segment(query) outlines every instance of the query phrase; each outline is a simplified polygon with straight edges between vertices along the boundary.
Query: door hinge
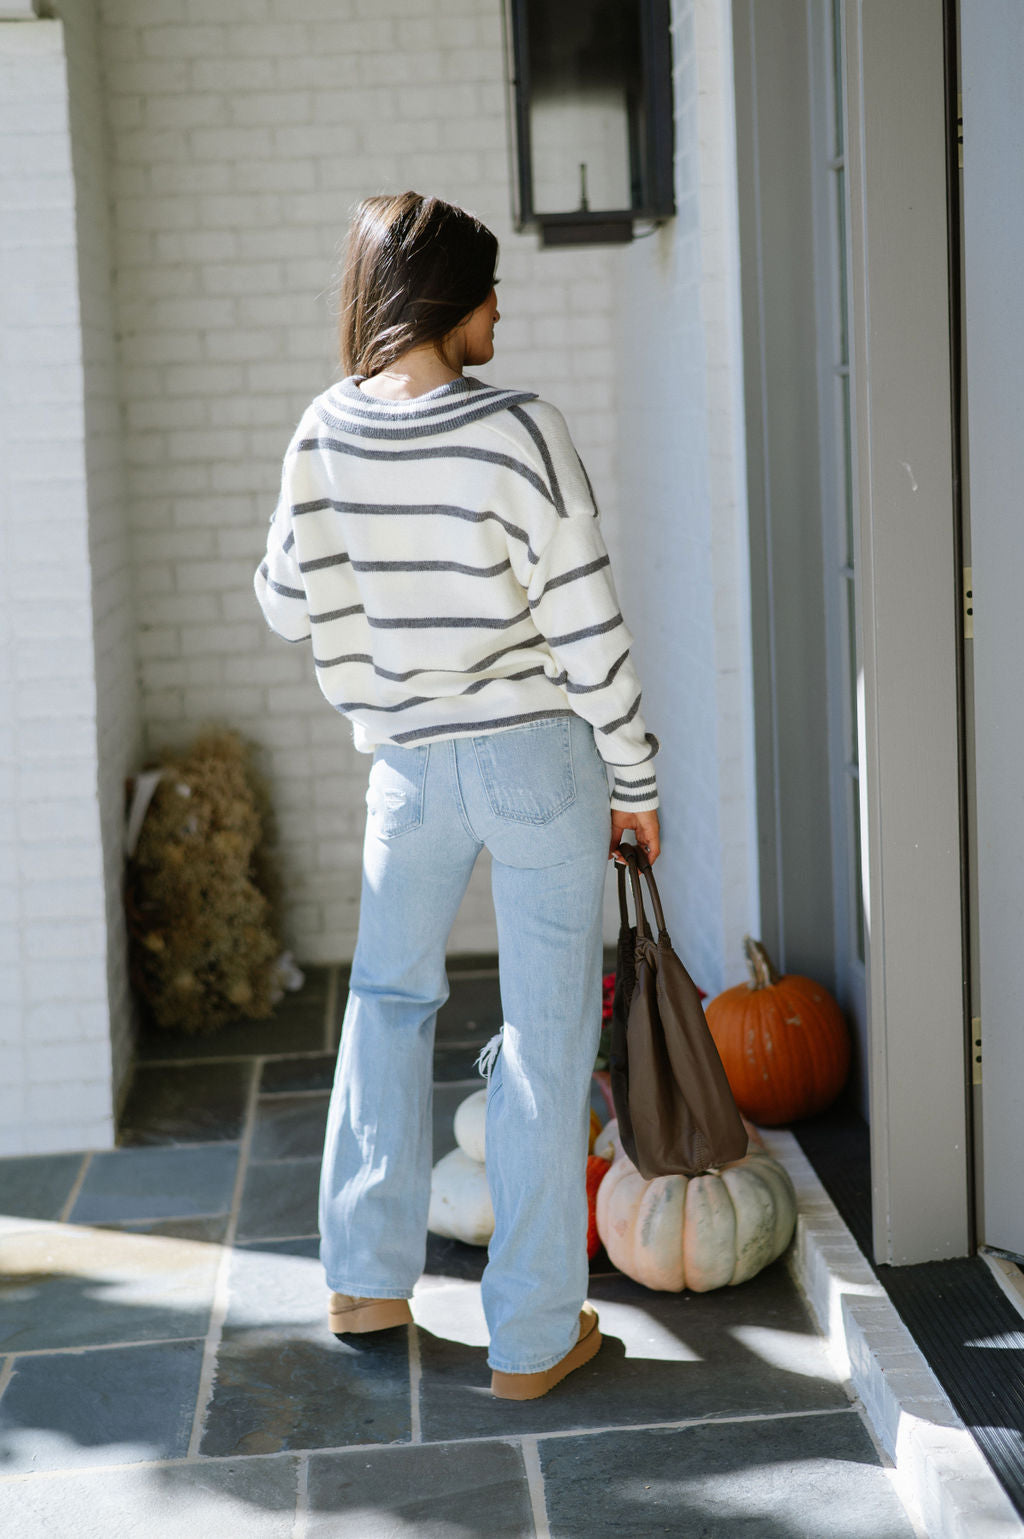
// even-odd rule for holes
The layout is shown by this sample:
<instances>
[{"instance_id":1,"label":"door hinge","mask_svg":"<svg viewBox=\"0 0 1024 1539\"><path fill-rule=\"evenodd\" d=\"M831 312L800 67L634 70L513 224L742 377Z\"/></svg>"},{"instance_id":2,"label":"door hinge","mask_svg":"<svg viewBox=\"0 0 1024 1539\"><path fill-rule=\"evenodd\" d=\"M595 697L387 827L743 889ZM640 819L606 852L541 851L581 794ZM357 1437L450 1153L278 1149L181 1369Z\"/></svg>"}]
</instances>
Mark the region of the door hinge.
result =
<instances>
[{"instance_id":1,"label":"door hinge","mask_svg":"<svg viewBox=\"0 0 1024 1539\"><path fill-rule=\"evenodd\" d=\"M982 1051L981 1016L971 1019L971 1081L973 1085L980 1085L982 1081Z\"/></svg>"},{"instance_id":2,"label":"door hinge","mask_svg":"<svg viewBox=\"0 0 1024 1539\"><path fill-rule=\"evenodd\" d=\"M963 572L963 633L964 639L973 639L974 633L973 627L974 607L972 567L964 567Z\"/></svg>"},{"instance_id":3,"label":"door hinge","mask_svg":"<svg viewBox=\"0 0 1024 1539\"><path fill-rule=\"evenodd\" d=\"M958 92L957 101L957 123L956 127L958 156L958 166L961 170L964 165L964 143L963 120L963 101L962 94Z\"/></svg>"}]
</instances>

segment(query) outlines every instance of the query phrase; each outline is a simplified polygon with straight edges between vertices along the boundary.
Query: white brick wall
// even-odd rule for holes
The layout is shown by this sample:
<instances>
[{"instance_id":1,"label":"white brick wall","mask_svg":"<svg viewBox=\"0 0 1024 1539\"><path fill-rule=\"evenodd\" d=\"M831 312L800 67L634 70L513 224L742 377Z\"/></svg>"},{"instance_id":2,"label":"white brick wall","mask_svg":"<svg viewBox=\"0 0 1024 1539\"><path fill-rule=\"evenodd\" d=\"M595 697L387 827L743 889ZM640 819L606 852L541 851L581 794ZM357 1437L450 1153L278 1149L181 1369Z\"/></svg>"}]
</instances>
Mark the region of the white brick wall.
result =
<instances>
[{"instance_id":1,"label":"white brick wall","mask_svg":"<svg viewBox=\"0 0 1024 1539\"><path fill-rule=\"evenodd\" d=\"M489 376L540 390L565 410L596 486L646 689L646 715L664 743L665 886L683 955L709 990L738 975L738 936L756 921L746 584L727 0L677 0L678 219L654 239L619 250L543 252L512 230L500 6L490 0L227 0L214 14L202 0L61 0L69 54L65 73L59 22L0 23L0 174L11 219L0 233L8 406L0 431L0 659L0 1118L3 1152L109 1144L112 1104L130 1057L130 1019L120 901L122 785L146 749L187 740L209 720L233 724L258 743L276 804L292 949L309 961L346 958L354 941L367 762L316 690L305 649L289 649L267 632L250 591L286 441L308 398L336 376L332 289L347 212L365 192L418 186L476 208L503 240L499 357ZM453 949L492 949L495 940L482 861L452 935Z\"/></svg>"},{"instance_id":2,"label":"white brick wall","mask_svg":"<svg viewBox=\"0 0 1024 1539\"><path fill-rule=\"evenodd\" d=\"M122 899L123 835L126 778L137 771L141 749L141 715L137 672L134 585L123 487L121 408L113 300L108 175L108 133L104 119L96 0L76 0L62 7L69 88L71 141L76 191L79 296L82 332L89 555L92 577L92 659L96 692L99 801L106 893L104 913L114 1102L116 1106L130 1070L134 1033L134 1010L128 981L127 950Z\"/></svg>"},{"instance_id":3,"label":"white brick wall","mask_svg":"<svg viewBox=\"0 0 1024 1539\"><path fill-rule=\"evenodd\" d=\"M112 1140L111 999L106 963L108 883L104 881L103 805L97 791L103 751L93 671L95 570L90 545L87 465L102 479L104 433L87 425L84 361L96 344L80 323L75 191L70 157L68 86L59 22L0 22L0 193L6 212L0 231L0 320L4 341L0 377L0 644L0 1025L0 1153L105 1146Z\"/></svg>"},{"instance_id":4,"label":"white brick wall","mask_svg":"<svg viewBox=\"0 0 1024 1539\"><path fill-rule=\"evenodd\" d=\"M185 741L207 720L229 722L258 743L274 792L286 889L289 946L308 961L347 958L355 939L367 758L353 752L348 725L332 713L315 687L307 648L289 648L267 632L250 590L278 483L281 455L303 406L336 375L332 287L349 210L365 193L414 187L469 205L493 226L503 246L498 358L488 376L543 391L566 412L610 519L615 503L613 356L611 346L614 256L606 251L540 253L535 238L512 234L501 15L498 0L227 0L215 9L199 0L101 0L102 50L108 106L128 497L140 617L139 646L147 746ZM452 948L470 951L495 947L486 862L480 863L452 935Z\"/></svg>"},{"instance_id":5,"label":"white brick wall","mask_svg":"<svg viewBox=\"0 0 1024 1539\"><path fill-rule=\"evenodd\" d=\"M621 517L615 544L624 610L636 637L645 713L663 748L658 763L665 853L659 876L677 948L701 986L711 993L743 977L742 935L757 926L749 619L735 211L731 37L728 0L676 0L673 6L677 217L653 237L622 253L616 314L616 356L621 384L618 413Z\"/></svg>"}]
</instances>

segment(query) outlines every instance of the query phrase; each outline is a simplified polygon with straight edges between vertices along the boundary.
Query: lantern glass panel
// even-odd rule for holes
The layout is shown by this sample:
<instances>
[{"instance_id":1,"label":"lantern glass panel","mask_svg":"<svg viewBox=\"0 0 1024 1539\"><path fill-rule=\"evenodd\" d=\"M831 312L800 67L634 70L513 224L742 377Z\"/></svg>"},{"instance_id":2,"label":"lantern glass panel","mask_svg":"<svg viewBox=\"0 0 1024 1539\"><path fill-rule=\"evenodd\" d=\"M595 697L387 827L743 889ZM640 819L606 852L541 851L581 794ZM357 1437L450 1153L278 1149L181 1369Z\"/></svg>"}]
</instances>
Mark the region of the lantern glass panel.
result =
<instances>
[{"instance_id":1,"label":"lantern glass panel","mask_svg":"<svg viewBox=\"0 0 1024 1539\"><path fill-rule=\"evenodd\" d=\"M644 109L639 0L526 0L529 80L533 211L538 214L629 210L644 207L643 167Z\"/></svg>"}]
</instances>

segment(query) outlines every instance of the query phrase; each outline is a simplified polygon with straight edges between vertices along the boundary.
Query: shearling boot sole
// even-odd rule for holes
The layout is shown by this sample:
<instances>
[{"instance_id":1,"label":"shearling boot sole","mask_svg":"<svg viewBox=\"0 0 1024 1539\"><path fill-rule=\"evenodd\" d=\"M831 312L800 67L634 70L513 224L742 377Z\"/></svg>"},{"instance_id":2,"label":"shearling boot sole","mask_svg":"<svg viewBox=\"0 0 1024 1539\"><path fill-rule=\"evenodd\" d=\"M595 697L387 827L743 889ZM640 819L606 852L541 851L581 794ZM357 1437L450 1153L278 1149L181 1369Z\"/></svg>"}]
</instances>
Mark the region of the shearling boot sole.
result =
<instances>
[{"instance_id":1,"label":"shearling boot sole","mask_svg":"<svg viewBox=\"0 0 1024 1539\"><path fill-rule=\"evenodd\" d=\"M329 1330L336 1335L372 1332L412 1323L413 1318L408 1301L404 1299L354 1297L333 1292L329 1298L328 1313Z\"/></svg>"},{"instance_id":2,"label":"shearling boot sole","mask_svg":"<svg viewBox=\"0 0 1024 1539\"><path fill-rule=\"evenodd\" d=\"M576 1343L564 1357L548 1369L530 1373L510 1373L497 1370L492 1370L491 1391L497 1397L512 1400L526 1400L541 1397L569 1374L592 1359L600 1348L602 1341L596 1312L591 1305L585 1304L580 1314L580 1333Z\"/></svg>"}]
</instances>

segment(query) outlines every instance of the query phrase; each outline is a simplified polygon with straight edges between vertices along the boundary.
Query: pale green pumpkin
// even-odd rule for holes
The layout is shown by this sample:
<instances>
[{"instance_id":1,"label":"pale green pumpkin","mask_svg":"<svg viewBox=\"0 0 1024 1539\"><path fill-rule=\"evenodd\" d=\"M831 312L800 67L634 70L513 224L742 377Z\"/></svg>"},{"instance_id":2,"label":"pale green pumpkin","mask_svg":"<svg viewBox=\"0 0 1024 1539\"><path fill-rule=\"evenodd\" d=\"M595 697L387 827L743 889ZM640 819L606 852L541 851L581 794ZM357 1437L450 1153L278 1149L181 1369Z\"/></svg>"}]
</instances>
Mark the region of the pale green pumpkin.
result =
<instances>
[{"instance_id":1,"label":"pale green pumpkin","mask_svg":"<svg viewBox=\"0 0 1024 1539\"><path fill-rule=\"evenodd\" d=\"M644 1180L626 1155L619 1140L617 1122L611 1122L596 1143L594 1152L614 1162L597 1193L597 1230L613 1265L648 1288L666 1291L704 1291L745 1281L779 1256L789 1243L796 1221L796 1196L787 1172L752 1138L752 1146L743 1159L696 1177L676 1175Z\"/></svg>"}]
</instances>

